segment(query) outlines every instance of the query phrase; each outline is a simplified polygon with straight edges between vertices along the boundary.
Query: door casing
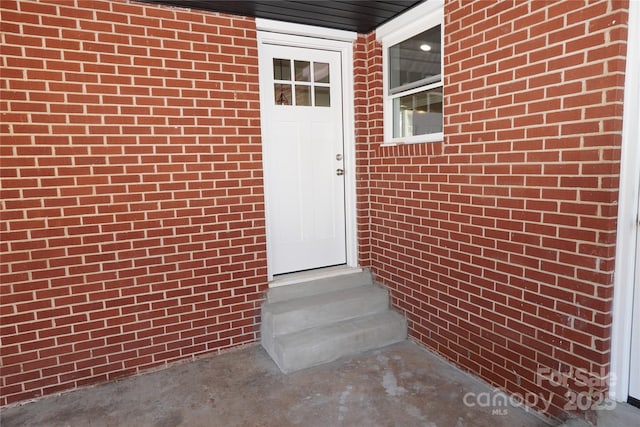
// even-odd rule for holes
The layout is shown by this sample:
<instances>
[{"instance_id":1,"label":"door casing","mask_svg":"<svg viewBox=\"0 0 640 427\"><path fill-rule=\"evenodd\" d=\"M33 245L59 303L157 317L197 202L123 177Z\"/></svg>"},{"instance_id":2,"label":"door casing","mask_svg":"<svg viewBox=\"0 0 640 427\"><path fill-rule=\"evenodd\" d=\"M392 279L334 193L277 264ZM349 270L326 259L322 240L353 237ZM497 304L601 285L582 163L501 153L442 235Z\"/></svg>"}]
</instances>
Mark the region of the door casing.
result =
<instances>
[{"instance_id":1,"label":"door casing","mask_svg":"<svg viewBox=\"0 0 640 427\"><path fill-rule=\"evenodd\" d=\"M347 266L357 268L358 262L356 195L356 176L355 124L353 63L353 41L358 37L356 33L297 24L293 24L270 20L256 19L259 59L262 46L267 44L335 51L340 53L342 61L341 72L342 83L343 127L345 184L345 216L346 238L346 256ZM267 222L267 252L268 277L271 282L273 278L270 257L270 230ZM272 189L268 187L269 177L265 175L265 203L268 209ZM266 117L265 110L267 105L261 90L261 116ZM261 67L269 66L261 63Z\"/></svg>"}]
</instances>

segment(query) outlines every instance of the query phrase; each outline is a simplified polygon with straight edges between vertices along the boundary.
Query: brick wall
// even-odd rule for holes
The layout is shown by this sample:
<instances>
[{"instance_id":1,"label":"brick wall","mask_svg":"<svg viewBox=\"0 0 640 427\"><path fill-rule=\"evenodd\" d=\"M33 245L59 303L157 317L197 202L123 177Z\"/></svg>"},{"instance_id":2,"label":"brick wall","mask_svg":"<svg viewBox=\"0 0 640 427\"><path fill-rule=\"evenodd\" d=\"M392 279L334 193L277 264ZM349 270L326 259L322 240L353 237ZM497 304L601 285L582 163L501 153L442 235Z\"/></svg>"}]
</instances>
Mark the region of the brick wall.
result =
<instances>
[{"instance_id":1,"label":"brick wall","mask_svg":"<svg viewBox=\"0 0 640 427\"><path fill-rule=\"evenodd\" d=\"M355 122L356 172L357 212L359 261L362 266L370 266L371 262L370 191L369 183L370 153L374 148L382 142L382 121L383 117L382 106L382 50L375 38L375 32L367 35L360 35L354 43L354 88Z\"/></svg>"},{"instance_id":2,"label":"brick wall","mask_svg":"<svg viewBox=\"0 0 640 427\"><path fill-rule=\"evenodd\" d=\"M381 115L382 71L379 46L372 46L372 37L359 39L360 49L371 55L367 68L357 69L366 86L358 94L358 105L369 104L367 126L359 128L360 155L367 160L360 179L368 182L368 209L360 212L370 220L360 258L391 289L393 304L408 315L411 336L456 364L499 387L524 396L530 393L552 399L551 415L565 413L566 390L589 391L574 384L573 368L596 374L608 372L609 362L612 284L616 224L626 29L626 2L465 1L450 0L445 5L444 50L445 135L443 143L383 147ZM569 385L553 387L546 381L536 381L538 367L568 373Z\"/></svg>"},{"instance_id":3,"label":"brick wall","mask_svg":"<svg viewBox=\"0 0 640 427\"><path fill-rule=\"evenodd\" d=\"M249 19L118 1L67 2L1 1L2 231L1 249L2 384L0 405L135 373L148 368L254 341L259 303L267 284L255 24ZM540 366L562 371L580 367L592 373L608 367L626 20L625 2L447 2L445 13L445 142L387 147L382 143L382 51L373 34L360 36L355 44L356 137L360 259L391 289L393 304L408 314L412 337L460 366L513 393L554 393L552 414L563 412L565 388L536 384L535 373Z\"/></svg>"},{"instance_id":4,"label":"brick wall","mask_svg":"<svg viewBox=\"0 0 640 427\"><path fill-rule=\"evenodd\" d=\"M2 302L1 405L79 386L105 381L178 360L255 341L259 306L267 281L259 112L257 53L254 20L116 1L43 2L2 0L1 127L2 184L1 287Z\"/></svg>"}]
</instances>

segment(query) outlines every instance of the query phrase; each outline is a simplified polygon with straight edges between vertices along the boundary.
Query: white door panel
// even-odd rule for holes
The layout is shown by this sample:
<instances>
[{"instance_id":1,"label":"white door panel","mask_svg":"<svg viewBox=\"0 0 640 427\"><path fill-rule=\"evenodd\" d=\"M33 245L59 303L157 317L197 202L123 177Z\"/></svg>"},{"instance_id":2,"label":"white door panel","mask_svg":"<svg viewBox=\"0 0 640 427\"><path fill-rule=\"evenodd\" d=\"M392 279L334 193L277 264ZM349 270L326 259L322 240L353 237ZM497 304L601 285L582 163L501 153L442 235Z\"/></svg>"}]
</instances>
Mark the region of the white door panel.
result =
<instances>
[{"instance_id":1,"label":"white door panel","mask_svg":"<svg viewBox=\"0 0 640 427\"><path fill-rule=\"evenodd\" d=\"M341 79L341 56L339 52L275 45L260 45L260 73L265 181L268 256L271 274L275 275L346 263L345 210L345 180L336 171L344 168ZM297 68L308 63L309 68ZM276 62L280 68L276 72Z\"/></svg>"}]
</instances>

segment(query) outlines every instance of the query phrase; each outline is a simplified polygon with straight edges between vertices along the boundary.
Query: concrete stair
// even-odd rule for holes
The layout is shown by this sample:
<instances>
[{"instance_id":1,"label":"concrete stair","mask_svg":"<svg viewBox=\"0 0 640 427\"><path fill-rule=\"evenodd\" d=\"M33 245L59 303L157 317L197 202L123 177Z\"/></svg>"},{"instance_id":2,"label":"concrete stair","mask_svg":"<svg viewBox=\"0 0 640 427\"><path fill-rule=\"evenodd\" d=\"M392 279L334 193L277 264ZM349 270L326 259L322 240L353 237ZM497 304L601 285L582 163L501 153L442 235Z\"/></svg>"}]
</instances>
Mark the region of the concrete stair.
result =
<instances>
[{"instance_id":1,"label":"concrete stair","mask_svg":"<svg viewBox=\"0 0 640 427\"><path fill-rule=\"evenodd\" d=\"M406 339L407 329L406 319L389 308L388 291L374 284L371 275L368 271L356 273L269 289L267 299L262 308L262 321L261 338L263 346L282 371L286 373L329 362L342 357L385 346Z\"/></svg>"}]
</instances>

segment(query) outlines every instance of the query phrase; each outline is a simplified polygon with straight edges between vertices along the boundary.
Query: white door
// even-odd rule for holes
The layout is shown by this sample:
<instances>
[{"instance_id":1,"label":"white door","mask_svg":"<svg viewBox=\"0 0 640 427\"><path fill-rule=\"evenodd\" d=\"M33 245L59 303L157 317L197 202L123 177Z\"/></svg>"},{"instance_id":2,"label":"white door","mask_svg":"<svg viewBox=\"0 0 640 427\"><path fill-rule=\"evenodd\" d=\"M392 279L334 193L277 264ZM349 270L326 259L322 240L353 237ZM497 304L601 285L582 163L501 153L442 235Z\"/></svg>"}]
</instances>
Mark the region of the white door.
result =
<instances>
[{"instance_id":1,"label":"white door","mask_svg":"<svg viewBox=\"0 0 640 427\"><path fill-rule=\"evenodd\" d=\"M346 263L344 158L342 113L341 52L268 44L260 45L260 82L264 157L268 260L271 275L276 275L342 264Z\"/></svg>"},{"instance_id":2,"label":"white door","mask_svg":"<svg viewBox=\"0 0 640 427\"><path fill-rule=\"evenodd\" d=\"M636 240L635 263L635 275L633 299L631 346L630 368L629 389L629 402L639 407L640 403L640 201L639 199L638 214L636 218Z\"/></svg>"}]
</instances>

